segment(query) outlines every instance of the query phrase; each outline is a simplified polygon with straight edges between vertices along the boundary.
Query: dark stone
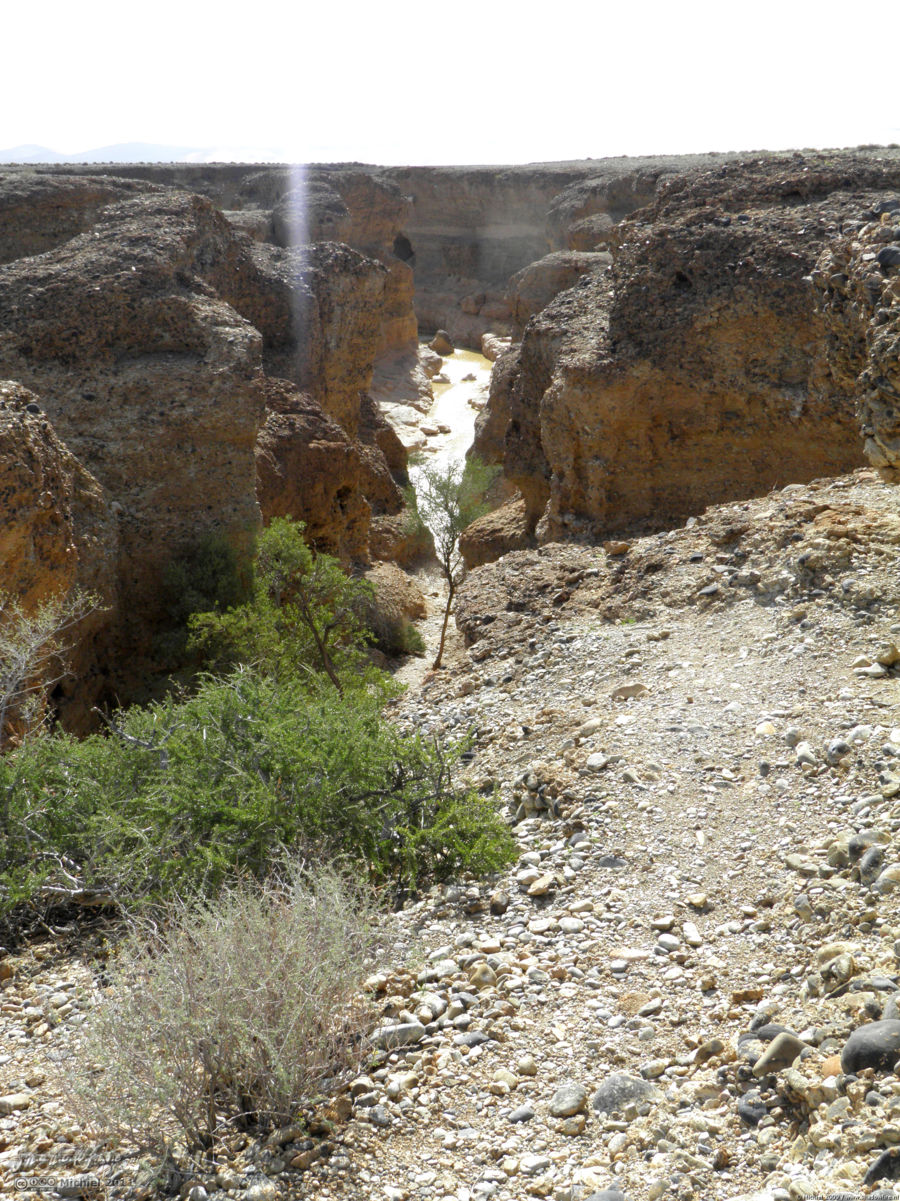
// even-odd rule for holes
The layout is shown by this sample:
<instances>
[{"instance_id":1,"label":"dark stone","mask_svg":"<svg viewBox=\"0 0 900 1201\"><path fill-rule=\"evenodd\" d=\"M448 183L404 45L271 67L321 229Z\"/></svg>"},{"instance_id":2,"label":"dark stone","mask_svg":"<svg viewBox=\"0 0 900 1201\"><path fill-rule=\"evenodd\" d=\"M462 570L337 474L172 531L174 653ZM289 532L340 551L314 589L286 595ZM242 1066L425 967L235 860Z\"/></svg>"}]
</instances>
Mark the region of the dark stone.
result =
<instances>
[{"instance_id":1,"label":"dark stone","mask_svg":"<svg viewBox=\"0 0 900 1201\"><path fill-rule=\"evenodd\" d=\"M882 248L876 256L876 260L882 268L887 268L900 266L900 247L889 245Z\"/></svg>"},{"instance_id":2,"label":"dark stone","mask_svg":"<svg viewBox=\"0 0 900 1201\"><path fill-rule=\"evenodd\" d=\"M870 1166L865 1175L863 1181L864 1185L870 1185L882 1180L895 1180L900 1179L900 1147L891 1147L881 1153Z\"/></svg>"},{"instance_id":3,"label":"dark stone","mask_svg":"<svg viewBox=\"0 0 900 1201\"><path fill-rule=\"evenodd\" d=\"M850 840L848 846L848 852L851 863L861 859L866 850L878 843L879 837L876 831L870 830L864 830L853 836Z\"/></svg>"},{"instance_id":4,"label":"dark stone","mask_svg":"<svg viewBox=\"0 0 900 1201\"><path fill-rule=\"evenodd\" d=\"M738 1037L738 1045L748 1040L753 1039L768 1043L782 1033L796 1033L780 1024L768 1022L763 1016L751 1020L749 1031L741 1033Z\"/></svg>"},{"instance_id":5,"label":"dark stone","mask_svg":"<svg viewBox=\"0 0 900 1201\"><path fill-rule=\"evenodd\" d=\"M856 1074L867 1068L887 1072L891 1071L900 1057L900 1020L883 1020L861 1026L851 1034L844 1047L841 1057L841 1068L846 1073Z\"/></svg>"},{"instance_id":6,"label":"dark stone","mask_svg":"<svg viewBox=\"0 0 900 1201\"><path fill-rule=\"evenodd\" d=\"M377 1127L386 1128L391 1126L393 1120L387 1110L382 1105L376 1105L371 1110L369 1117L371 1123Z\"/></svg>"},{"instance_id":7,"label":"dark stone","mask_svg":"<svg viewBox=\"0 0 900 1201\"><path fill-rule=\"evenodd\" d=\"M454 1045L459 1046L475 1047L489 1041L489 1035L482 1031L475 1030L466 1032L455 1036L453 1040Z\"/></svg>"},{"instance_id":8,"label":"dark stone","mask_svg":"<svg viewBox=\"0 0 900 1201\"><path fill-rule=\"evenodd\" d=\"M463 989L462 991L454 992L454 999L456 999L468 1009L477 1002L478 999L476 995Z\"/></svg>"},{"instance_id":9,"label":"dark stone","mask_svg":"<svg viewBox=\"0 0 900 1201\"><path fill-rule=\"evenodd\" d=\"M879 875L884 865L885 854L883 845L876 845L868 848L862 856L859 862L860 883L866 885L873 883Z\"/></svg>"},{"instance_id":10,"label":"dark stone","mask_svg":"<svg viewBox=\"0 0 900 1201\"><path fill-rule=\"evenodd\" d=\"M895 993L899 990L896 982L890 978L879 974L874 974L867 976L857 977L850 981L848 991L854 992L861 991L878 991Z\"/></svg>"},{"instance_id":11,"label":"dark stone","mask_svg":"<svg viewBox=\"0 0 900 1201\"><path fill-rule=\"evenodd\" d=\"M454 351L454 346L449 334L446 330L438 329L428 347L444 357L452 355Z\"/></svg>"},{"instance_id":12,"label":"dark stone","mask_svg":"<svg viewBox=\"0 0 900 1201\"><path fill-rule=\"evenodd\" d=\"M628 1103L635 1103L651 1099L658 1095L658 1089L649 1081L622 1073L614 1073L603 1082L594 1094L591 1104L595 1111L606 1114L616 1111L621 1111Z\"/></svg>"},{"instance_id":13,"label":"dark stone","mask_svg":"<svg viewBox=\"0 0 900 1201\"><path fill-rule=\"evenodd\" d=\"M604 868L622 869L628 866L627 861L619 856L613 855L603 855L596 860L597 866Z\"/></svg>"},{"instance_id":14,"label":"dark stone","mask_svg":"<svg viewBox=\"0 0 900 1201\"><path fill-rule=\"evenodd\" d=\"M748 1125L755 1127L767 1115L767 1109L758 1092L752 1091L739 1098L737 1104L737 1112L739 1117Z\"/></svg>"}]
</instances>

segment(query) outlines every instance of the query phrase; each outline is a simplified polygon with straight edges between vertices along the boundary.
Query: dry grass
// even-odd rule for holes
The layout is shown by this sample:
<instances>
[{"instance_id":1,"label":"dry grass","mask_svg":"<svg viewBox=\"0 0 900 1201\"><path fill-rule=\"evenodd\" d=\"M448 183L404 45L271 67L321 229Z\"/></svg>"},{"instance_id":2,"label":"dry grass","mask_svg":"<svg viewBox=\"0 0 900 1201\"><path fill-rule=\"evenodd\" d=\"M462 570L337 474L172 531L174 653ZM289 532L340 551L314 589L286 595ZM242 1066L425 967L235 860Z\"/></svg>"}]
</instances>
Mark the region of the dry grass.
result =
<instances>
[{"instance_id":1,"label":"dry grass","mask_svg":"<svg viewBox=\"0 0 900 1201\"><path fill-rule=\"evenodd\" d=\"M92 1011L69 1080L80 1119L96 1130L124 1137L143 1148L169 1146L177 1132L191 1152L208 1149L230 1128L252 1126L265 1128L291 1121L301 1103L355 1064L366 1015L358 998L359 984L370 964L385 920L334 868L320 866L295 869L277 881L231 887L210 903L174 907L164 929L143 922L121 948L111 987Z\"/></svg>"}]
</instances>

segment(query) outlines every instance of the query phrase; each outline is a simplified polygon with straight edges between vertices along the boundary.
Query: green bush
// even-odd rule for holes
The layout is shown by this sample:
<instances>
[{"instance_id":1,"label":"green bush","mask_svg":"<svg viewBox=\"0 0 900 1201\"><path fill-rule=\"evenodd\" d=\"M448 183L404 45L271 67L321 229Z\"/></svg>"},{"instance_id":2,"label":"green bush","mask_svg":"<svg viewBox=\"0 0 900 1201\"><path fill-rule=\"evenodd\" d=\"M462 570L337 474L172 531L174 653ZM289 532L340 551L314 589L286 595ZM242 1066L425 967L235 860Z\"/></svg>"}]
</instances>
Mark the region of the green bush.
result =
<instances>
[{"instance_id":1,"label":"green bush","mask_svg":"<svg viewBox=\"0 0 900 1201\"><path fill-rule=\"evenodd\" d=\"M0 913L25 900L61 898L87 890L128 906L197 891L210 894L235 875L263 876L297 843L314 842L324 853L345 855L365 863L376 880L392 883L400 892L465 871L490 872L510 861L514 852L513 836L489 802L454 785L453 774L461 747L444 748L404 734L381 716L387 689L347 680L342 696L326 681L268 676L241 668L224 678L206 677L193 696L126 711L113 730L78 741L62 736L37 740L0 760L0 827L7 832L0 869Z\"/></svg>"},{"instance_id":2,"label":"green bush","mask_svg":"<svg viewBox=\"0 0 900 1201\"><path fill-rule=\"evenodd\" d=\"M184 627L194 613L213 610L224 611L245 601L250 590L250 576L246 555L241 553L232 540L220 532L207 535L189 550L173 559L165 569L162 584L164 605L169 616L175 626Z\"/></svg>"},{"instance_id":3,"label":"green bush","mask_svg":"<svg viewBox=\"0 0 900 1201\"><path fill-rule=\"evenodd\" d=\"M169 670L179 670L192 658L189 642L189 627L193 615L204 612L223 613L247 601L252 587L252 570L247 539L228 538L222 532L214 532L203 537L199 542L171 560L162 575L161 594L164 617L154 636L154 650L161 663Z\"/></svg>"},{"instance_id":4,"label":"green bush","mask_svg":"<svg viewBox=\"0 0 900 1201\"><path fill-rule=\"evenodd\" d=\"M360 986L387 925L366 896L333 868L318 863L307 870L292 864L281 877L258 887L242 882L223 891L212 904L172 906L161 923L140 922L114 958L111 984L87 1016L74 1061L64 1062L65 1082L81 1120L102 1132L121 1135L145 1149L196 1152L210 1149L227 1131L251 1125L265 1129L295 1120L300 1103L326 1088L338 1073L357 1064L366 1015L360 1000Z\"/></svg>"},{"instance_id":5,"label":"green bush","mask_svg":"<svg viewBox=\"0 0 900 1201\"><path fill-rule=\"evenodd\" d=\"M22 907L77 900L111 903L129 910L178 895L211 895L234 878L263 878L299 844L315 844L323 855L348 857L364 865L373 880L393 887L398 897L428 881L499 869L515 855L513 837L491 804L457 786L452 778L463 746L442 747L402 733L383 716L384 705L399 692L389 676L373 667L366 656L364 618L372 589L347 577L335 560L309 551L295 522L274 522L259 540L252 602L196 618L195 626L227 671L195 679L195 690L107 718L107 730L79 741L61 734L32 740L0 759L0 917L12 922Z\"/></svg>"}]
</instances>

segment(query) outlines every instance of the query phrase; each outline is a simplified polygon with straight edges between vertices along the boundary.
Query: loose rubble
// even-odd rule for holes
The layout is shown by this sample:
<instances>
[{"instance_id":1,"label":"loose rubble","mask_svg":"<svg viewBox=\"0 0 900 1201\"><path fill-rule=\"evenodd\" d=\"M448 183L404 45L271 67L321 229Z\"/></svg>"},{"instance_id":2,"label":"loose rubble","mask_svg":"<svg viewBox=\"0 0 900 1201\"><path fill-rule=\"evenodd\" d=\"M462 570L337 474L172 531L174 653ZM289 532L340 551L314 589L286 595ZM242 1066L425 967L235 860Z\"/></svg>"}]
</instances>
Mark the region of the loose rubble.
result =
<instances>
[{"instance_id":1,"label":"loose rubble","mask_svg":"<svg viewBox=\"0 0 900 1201\"><path fill-rule=\"evenodd\" d=\"M533 1196L572 1201L710 1198L719 1201L787 1201L819 1195L885 1195L900 1175L900 755L898 518L894 496L870 471L712 510L671 534L635 539L616 557L594 547L555 546L513 554L470 575L458 615L468 644L398 704L396 719L427 734L474 736L465 775L504 808L520 846L519 860L497 880L459 882L423 896L400 913L392 959L366 982L374 1015L362 1070L293 1126L263 1139L235 1139L213 1167L173 1183L173 1194L194 1198L362 1198L366 1201L512 1201ZM94 1172L112 1196L150 1197L134 1157L91 1140L70 1114L52 1069L103 986L95 960L47 942L0 960L0 1166L4 1184L18 1176Z\"/></svg>"}]
</instances>

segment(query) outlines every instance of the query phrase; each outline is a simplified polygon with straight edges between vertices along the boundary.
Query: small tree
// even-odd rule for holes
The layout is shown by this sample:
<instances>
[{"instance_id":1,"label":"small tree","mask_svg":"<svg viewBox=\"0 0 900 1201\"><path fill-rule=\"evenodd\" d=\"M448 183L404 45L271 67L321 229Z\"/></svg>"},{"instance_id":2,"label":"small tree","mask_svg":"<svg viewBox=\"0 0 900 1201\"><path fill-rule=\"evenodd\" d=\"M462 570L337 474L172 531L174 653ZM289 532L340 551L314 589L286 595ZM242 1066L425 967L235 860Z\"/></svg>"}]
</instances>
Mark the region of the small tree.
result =
<instances>
[{"instance_id":1,"label":"small tree","mask_svg":"<svg viewBox=\"0 0 900 1201\"><path fill-rule=\"evenodd\" d=\"M252 600L223 612L196 613L190 620L194 647L205 651L220 667L231 662L255 663L267 671L289 677L305 667L323 671L341 696L349 672L358 677L366 669L362 652L368 638L364 618L366 607L371 603L372 589L366 582L349 578L336 558L312 551L303 539L304 524L287 518L275 518L259 536L256 549Z\"/></svg>"},{"instance_id":2,"label":"small tree","mask_svg":"<svg viewBox=\"0 0 900 1201\"><path fill-rule=\"evenodd\" d=\"M406 496L415 520L429 527L434 539L435 554L448 589L438 651L433 664L434 670L441 666L449 618L456 591L464 573L464 564L459 549L459 537L470 524L489 511L490 506L482 499L497 474L497 468L486 464L475 458L468 458L465 463L451 463L444 467L426 463L419 465L415 490L410 489Z\"/></svg>"}]
</instances>

